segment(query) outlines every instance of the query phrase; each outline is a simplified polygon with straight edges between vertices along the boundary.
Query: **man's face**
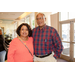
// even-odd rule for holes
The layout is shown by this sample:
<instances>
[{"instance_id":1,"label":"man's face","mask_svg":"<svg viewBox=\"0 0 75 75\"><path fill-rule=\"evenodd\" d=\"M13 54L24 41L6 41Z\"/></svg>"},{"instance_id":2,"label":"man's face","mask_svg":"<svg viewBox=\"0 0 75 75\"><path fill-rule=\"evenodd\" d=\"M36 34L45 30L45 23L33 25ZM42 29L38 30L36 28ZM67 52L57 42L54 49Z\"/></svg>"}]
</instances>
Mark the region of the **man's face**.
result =
<instances>
[{"instance_id":1,"label":"man's face","mask_svg":"<svg viewBox=\"0 0 75 75\"><path fill-rule=\"evenodd\" d=\"M43 14L39 13L36 18L37 24L40 26L44 26L45 24L46 19Z\"/></svg>"}]
</instances>

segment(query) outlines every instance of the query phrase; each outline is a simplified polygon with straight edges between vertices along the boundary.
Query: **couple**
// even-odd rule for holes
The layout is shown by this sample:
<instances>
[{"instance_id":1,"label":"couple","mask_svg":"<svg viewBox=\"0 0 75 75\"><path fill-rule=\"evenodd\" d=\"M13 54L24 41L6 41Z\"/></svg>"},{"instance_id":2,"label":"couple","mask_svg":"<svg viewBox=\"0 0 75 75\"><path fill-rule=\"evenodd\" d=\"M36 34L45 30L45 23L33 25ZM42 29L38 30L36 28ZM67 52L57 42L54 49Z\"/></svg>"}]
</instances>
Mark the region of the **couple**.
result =
<instances>
[{"instance_id":1,"label":"couple","mask_svg":"<svg viewBox=\"0 0 75 75\"><path fill-rule=\"evenodd\" d=\"M59 58L61 53L63 49L62 43L60 38L56 30L52 27L48 26L45 24L46 18L44 14L42 13L38 13L36 17L36 22L37 20L38 27L34 28L33 31L31 29L29 25L25 23L23 23L18 27L16 31L18 35L18 37L13 39L10 44L8 52L7 61L10 62L34 62L32 61L37 62L56 62L56 59Z\"/></svg>"}]
</instances>

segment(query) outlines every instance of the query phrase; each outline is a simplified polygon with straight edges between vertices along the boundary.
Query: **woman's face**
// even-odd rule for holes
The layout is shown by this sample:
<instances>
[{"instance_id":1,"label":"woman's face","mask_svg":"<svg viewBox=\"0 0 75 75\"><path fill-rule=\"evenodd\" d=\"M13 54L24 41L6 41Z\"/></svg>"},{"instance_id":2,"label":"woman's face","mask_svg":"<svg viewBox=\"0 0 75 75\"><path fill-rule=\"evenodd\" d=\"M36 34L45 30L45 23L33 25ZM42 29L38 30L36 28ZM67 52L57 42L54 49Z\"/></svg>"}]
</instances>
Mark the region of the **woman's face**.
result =
<instances>
[{"instance_id":1,"label":"woman's face","mask_svg":"<svg viewBox=\"0 0 75 75\"><path fill-rule=\"evenodd\" d=\"M27 27L23 25L21 28L20 32L20 36L23 37L28 37L28 28Z\"/></svg>"}]
</instances>

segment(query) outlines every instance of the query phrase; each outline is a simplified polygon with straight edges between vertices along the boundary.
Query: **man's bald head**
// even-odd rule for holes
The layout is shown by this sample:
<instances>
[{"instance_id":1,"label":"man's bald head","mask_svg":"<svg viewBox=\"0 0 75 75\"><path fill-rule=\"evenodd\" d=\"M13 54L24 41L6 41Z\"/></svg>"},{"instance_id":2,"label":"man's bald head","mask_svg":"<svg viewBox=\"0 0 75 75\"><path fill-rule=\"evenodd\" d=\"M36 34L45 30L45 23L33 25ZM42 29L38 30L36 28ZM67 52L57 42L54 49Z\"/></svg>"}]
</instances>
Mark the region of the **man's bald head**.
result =
<instances>
[{"instance_id":1,"label":"man's bald head","mask_svg":"<svg viewBox=\"0 0 75 75\"><path fill-rule=\"evenodd\" d=\"M46 16L42 13L38 13L36 16L37 19L38 15L43 15L44 19L45 17Z\"/></svg>"}]
</instances>

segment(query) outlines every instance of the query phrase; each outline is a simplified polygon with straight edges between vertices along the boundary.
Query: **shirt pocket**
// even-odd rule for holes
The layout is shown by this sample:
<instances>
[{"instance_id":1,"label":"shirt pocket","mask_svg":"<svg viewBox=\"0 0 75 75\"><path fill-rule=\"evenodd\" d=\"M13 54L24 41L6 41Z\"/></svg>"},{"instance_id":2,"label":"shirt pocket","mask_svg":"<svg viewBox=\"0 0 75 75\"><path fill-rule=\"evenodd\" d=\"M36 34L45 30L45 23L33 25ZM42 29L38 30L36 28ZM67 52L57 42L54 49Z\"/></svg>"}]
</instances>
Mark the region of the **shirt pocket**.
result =
<instances>
[{"instance_id":1,"label":"shirt pocket","mask_svg":"<svg viewBox=\"0 0 75 75\"><path fill-rule=\"evenodd\" d=\"M52 40L47 38L46 37L43 41L44 46L48 48L52 45Z\"/></svg>"},{"instance_id":2,"label":"shirt pocket","mask_svg":"<svg viewBox=\"0 0 75 75\"><path fill-rule=\"evenodd\" d=\"M48 39L43 39L43 43L44 47L46 47L50 45L47 43L49 43Z\"/></svg>"}]
</instances>

